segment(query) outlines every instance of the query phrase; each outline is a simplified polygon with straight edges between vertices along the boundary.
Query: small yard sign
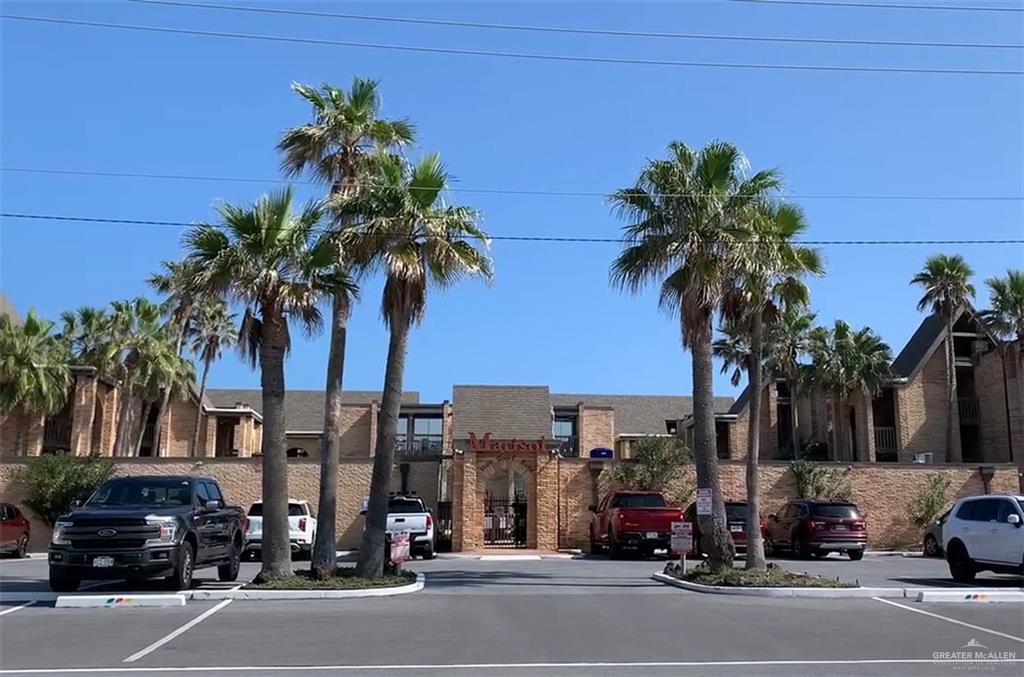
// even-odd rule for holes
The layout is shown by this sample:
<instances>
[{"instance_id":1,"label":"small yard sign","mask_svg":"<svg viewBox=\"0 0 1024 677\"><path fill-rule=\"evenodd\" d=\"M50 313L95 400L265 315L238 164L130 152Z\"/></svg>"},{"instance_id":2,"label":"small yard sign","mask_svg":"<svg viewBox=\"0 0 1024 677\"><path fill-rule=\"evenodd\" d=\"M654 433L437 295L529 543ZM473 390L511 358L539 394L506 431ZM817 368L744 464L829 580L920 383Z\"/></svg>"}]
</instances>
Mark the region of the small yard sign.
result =
<instances>
[{"instance_id":1,"label":"small yard sign","mask_svg":"<svg viewBox=\"0 0 1024 677\"><path fill-rule=\"evenodd\" d=\"M696 498L697 514L702 516L706 515L710 515L713 513L712 504L712 488L698 488Z\"/></svg>"},{"instance_id":2,"label":"small yard sign","mask_svg":"<svg viewBox=\"0 0 1024 677\"><path fill-rule=\"evenodd\" d=\"M688 522L671 522L671 553L687 556L692 550L692 524Z\"/></svg>"},{"instance_id":3,"label":"small yard sign","mask_svg":"<svg viewBox=\"0 0 1024 677\"><path fill-rule=\"evenodd\" d=\"M391 540L390 563L396 565L404 562L410 560L410 532L406 531L392 533Z\"/></svg>"}]
</instances>

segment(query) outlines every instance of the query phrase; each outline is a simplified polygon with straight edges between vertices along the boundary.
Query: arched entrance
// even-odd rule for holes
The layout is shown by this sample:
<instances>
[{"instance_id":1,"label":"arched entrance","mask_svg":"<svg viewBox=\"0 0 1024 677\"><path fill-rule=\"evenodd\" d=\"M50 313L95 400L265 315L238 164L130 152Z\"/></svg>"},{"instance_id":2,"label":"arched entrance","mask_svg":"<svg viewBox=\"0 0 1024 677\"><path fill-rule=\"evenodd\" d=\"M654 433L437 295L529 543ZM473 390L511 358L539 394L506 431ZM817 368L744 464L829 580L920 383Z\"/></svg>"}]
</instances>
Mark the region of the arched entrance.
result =
<instances>
[{"instance_id":1,"label":"arched entrance","mask_svg":"<svg viewBox=\"0 0 1024 677\"><path fill-rule=\"evenodd\" d=\"M534 492L533 472L522 461L493 461L485 464L481 471L481 481L478 486L478 498L483 504L483 545L487 548L528 548L531 541L531 520L530 509Z\"/></svg>"}]
</instances>

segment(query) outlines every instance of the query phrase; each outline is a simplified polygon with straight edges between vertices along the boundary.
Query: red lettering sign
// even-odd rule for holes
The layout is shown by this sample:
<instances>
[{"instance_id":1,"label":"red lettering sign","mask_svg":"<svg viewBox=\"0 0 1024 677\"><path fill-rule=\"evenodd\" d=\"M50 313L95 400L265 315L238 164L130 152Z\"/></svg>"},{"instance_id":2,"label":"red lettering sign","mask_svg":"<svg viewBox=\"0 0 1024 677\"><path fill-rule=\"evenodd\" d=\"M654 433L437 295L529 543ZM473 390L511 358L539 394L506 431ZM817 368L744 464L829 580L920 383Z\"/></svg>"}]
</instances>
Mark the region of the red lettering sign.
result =
<instances>
[{"instance_id":1,"label":"red lettering sign","mask_svg":"<svg viewBox=\"0 0 1024 677\"><path fill-rule=\"evenodd\" d=\"M485 433L482 438L478 438L474 433L469 432L469 450L475 452L542 452L546 450L547 442L545 436L535 441L526 441L517 439L505 440L493 440L491 433Z\"/></svg>"}]
</instances>

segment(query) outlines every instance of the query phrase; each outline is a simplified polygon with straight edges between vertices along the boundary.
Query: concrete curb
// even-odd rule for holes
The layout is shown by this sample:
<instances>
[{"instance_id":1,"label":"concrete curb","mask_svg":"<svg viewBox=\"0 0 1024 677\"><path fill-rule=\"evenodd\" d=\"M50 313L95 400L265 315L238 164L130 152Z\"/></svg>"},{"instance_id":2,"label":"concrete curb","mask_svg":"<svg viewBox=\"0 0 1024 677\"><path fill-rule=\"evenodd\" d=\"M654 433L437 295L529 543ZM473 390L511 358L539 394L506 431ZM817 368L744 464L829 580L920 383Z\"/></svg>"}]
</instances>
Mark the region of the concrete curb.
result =
<instances>
[{"instance_id":1,"label":"concrete curb","mask_svg":"<svg viewBox=\"0 0 1024 677\"><path fill-rule=\"evenodd\" d=\"M917 592L916 599L919 602L958 603L1004 603L1009 602L1024 603L1024 591L969 590L955 591L941 591L925 590Z\"/></svg>"},{"instance_id":2,"label":"concrete curb","mask_svg":"<svg viewBox=\"0 0 1024 677\"><path fill-rule=\"evenodd\" d=\"M447 553L437 555L437 559L450 560L500 561L530 561L553 560L567 560L582 559L586 557L586 554L557 553L547 554L513 555L515 554L503 555L487 555Z\"/></svg>"},{"instance_id":3,"label":"concrete curb","mask_svg":"<svg viewBox=\"0 0 1024 677\"><path fill-rule=\"evenodd\" d=\"M779 598L854 598L891 597L904 598L905 588L784 588L711 586L684 581L662 573L653 573L651 578L662 583L687 590L708 594L734 595Z\"/></svg>"},{"instance_id":4,"label":"concrete curb","mask_svg":"<svg viewBox=\"0 0 1024 677\"><path fill-rule=\"evenodd\" d=\"M412 593L420 591L425 587L425 574L417 573L415 582L404 586L350 590L262 590L256 589L218 590L196 590L185 593L190 599L199 600L222 600L226 599L243 600L290 600L323 599L342 599L392 596Z\"/></svg>"},{"instance_id":5,"label":"concrete curb","mask_svg":"<svg viewBox=\"0 0 1024 677\"><path fill-rule=\"evenodd\" d=\"M186 594L153 594L127 595L107 594L105 595L58 595L54 604L55 608L125 608L154 607L180 607L186 605Z\"/></svg>"}]
</instances>

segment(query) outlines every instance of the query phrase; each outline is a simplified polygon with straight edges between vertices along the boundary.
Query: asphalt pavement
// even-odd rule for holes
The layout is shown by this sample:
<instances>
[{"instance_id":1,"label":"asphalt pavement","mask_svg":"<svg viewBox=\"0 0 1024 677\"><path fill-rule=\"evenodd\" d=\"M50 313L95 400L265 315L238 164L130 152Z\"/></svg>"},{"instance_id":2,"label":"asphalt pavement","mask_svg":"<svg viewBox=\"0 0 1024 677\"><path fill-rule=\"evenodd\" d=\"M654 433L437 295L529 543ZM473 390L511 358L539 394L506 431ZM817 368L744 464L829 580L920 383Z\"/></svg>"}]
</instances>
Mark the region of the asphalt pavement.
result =
<instances>
[{"instance_id":1,"label":"asphalt pavement","mask_svg":"<svg viewBox=\"0 0 1024 677\"><path fill-rule=\"evenodd\" d=\"M412 563L411 568L426 573L427 586L421 593L385 598L288 602L190 602L186 607L169 609L55 609L46 604L0 608L0 674L19 674L18 670L41 670L32 674L118 674L177 675L185 671L206 674L303 674L528 675L963 675L966 668L975 674L1019 675L1024 668L1024 658L1024 608L1019 604L925 605L910 601L775 599L702 595L658 584L648 578L663 562L586 560L498 561L447 559ZM21 584L27 584L36 563L0 563L0 583L6 590L11 570L22 566ZM904 559L868 556L861 562L807 562L819 566L886 568L882 560ZM1005 662L964 662L949 660L951 652L976 652ZM904 563L920 572L922 561Z\"/></svg>"}]
</instances>

